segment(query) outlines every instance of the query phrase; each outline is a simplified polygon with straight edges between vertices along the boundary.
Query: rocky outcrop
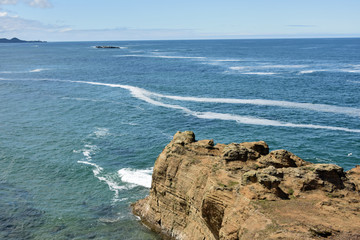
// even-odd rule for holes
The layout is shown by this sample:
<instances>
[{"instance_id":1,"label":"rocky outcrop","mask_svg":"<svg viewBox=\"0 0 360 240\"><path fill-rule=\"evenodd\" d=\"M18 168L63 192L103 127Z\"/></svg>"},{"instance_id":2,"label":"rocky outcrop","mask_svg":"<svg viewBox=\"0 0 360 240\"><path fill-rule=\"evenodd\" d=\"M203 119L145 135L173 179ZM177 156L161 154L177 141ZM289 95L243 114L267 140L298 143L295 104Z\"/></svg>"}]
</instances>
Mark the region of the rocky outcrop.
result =
<instances>
[{"instance_id":1,"label":"rocky outcrop","mask_svg":"<svg viewBox=\"0 0 360 240\"><path fill-rule=\"evenodd\" d=\"M155 162L150 195L132 205L133 212L140 217L142 222L153 230L158 232L166 239L208 240L227 239L232 240L241 239L360 239L360 166L346 173L340 166L329 164L313 164L305 161L285 149L269 152L269 146L264 141L215 145L213 140L195 140L194 132L176 132L173 139L164 149Z\"/></svg>"},{"instance_id":2,"label":"rocky outcrop","mask_svg":"<svg viewBox=\"0 0 360 240\"><path fill-rule=\"evenodd\" d=\"M95 48L108 49L119 49L122 47L114 46L95 46Z\"/></svg>"}]
</instances>

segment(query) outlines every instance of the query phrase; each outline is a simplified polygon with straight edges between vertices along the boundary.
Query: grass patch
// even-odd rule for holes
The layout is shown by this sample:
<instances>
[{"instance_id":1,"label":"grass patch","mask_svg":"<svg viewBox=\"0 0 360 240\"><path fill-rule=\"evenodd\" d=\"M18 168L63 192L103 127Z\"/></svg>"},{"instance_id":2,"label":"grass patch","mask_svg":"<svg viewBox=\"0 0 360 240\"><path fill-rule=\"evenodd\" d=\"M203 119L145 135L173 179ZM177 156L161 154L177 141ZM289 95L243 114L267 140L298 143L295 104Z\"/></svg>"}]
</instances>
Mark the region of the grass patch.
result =
<instances>
[{"instance_id":1,"label":"grass patch","mask_svg":"<svg viewBox=\"0 0 360 240\"><path fill-rule=\"evenodd\" d=\"M290 187L287 191L287 193L291 196L293 196L294 192L295 191L291 188Z\"/></svg>"},{"instance_id":2,"label":"grass patch","mask_svg":"<svg viewBox=\"0 0 360 240\"><path fill-rule=\"evenodd\" d=\"M220 164L218 163L214 164L212 167L212 171L213 173L217 172L220 168Z\"/></svg>"},{"instance_id":3,"label":"grass patch","mask_svg":"<svg viewBox=\"0 0 360 240\"><path fill-rule=\"evenodd\" d=\"M235 181L229 181L227 186L230 187L234 187L234 186L239 184L239 182Z\"/></svg>"}]
</instances>

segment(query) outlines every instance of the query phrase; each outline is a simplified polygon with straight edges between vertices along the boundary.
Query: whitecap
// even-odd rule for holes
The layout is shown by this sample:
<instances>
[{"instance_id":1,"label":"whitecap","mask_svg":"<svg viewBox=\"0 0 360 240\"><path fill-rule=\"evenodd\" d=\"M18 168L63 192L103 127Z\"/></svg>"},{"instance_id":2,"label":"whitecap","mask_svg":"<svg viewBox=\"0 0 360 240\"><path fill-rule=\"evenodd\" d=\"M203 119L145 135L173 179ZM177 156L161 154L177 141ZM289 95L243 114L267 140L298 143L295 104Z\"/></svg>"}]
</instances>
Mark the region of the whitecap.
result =
<instances>
[{"instance_id":1,"label":"whitecap","mask_svg":"<svg viewBox=\"0 0 360 240\"><path fill-rule=\"evenodd\" d=\"M28 71L31 73L41 72L46 70L48 69L34 69L32 70Z\"/></svg>"},{"instance_id":2,"label":"whitecap","mask_svg":"<svg viewBox=\"0 0 360 240\"><path fill-rule=\"evenodd\" d=\"M229 67L230 70L243 70L247 68L248 67L240 66L232 66L234 67Z\"/></svg>"},{"instance_id":3,"label":"whitecap","mask_svg":"<svg viewBox=\"0 0 360 240\"><path fill-rule=\"evenodd\" d=\"M360 81L353 81L349 80L346 82L357 83L355 84L360 84Z\"/></svg>"},{"instance_id":4,"label":"whitecap","mask_svg":"<svg viewBox=\"0 0 360 240\"><path fill-rule=\"evenodd\" d=\"M85 147L85 148L81 150L83 155L86 159L87 161L91 161L92 159L92 155L94 155L95 151L99 148L95 145L86 144L84 147Z\"/></svg>"},{"instance_id":5,"label":"whitecap","mask_svg":"<svg viewBox=\"0 0 360 240\"><path fill-rule=\"evenodd\" d=\"M175 56L157 55L147 55L129 54L125 54L123 55L114 55L114 57L136 57L153 58L158 58L175 59L204 59L207 57L200 57L182 56Z\"/></svg>"},{"instance_id":6,"label":"whitecap","mask_svg":"<svg viewBox=\"0 0 360 240\"><path fill-rule=\"evenodd\" d=\"M134 54L124 54L120 55L112 55L115 57L146 57L146 55Z\"/></svg>"},{"instance_id":7,"label":"whitecap","mask_svg":"<svg viewBox=\"0 0 360 240\"><path fill-rule=\"evenodd\" d=\"M305 65L264 65L262 66L258 66L256 67L263 68L304 68L309 66Z\"/></svg>"},{"instance_id":8,"label":"whitecap","mask_svg":"<svg viewBox=\"0 0 360 240\"><path fill-rule=\"evenodd\" d=\"M135 126L139 125L139 124L131 122L120 122L121 124L126 125Z\"/></svg>"},{"instance_id":9,"label":"whitecap","mask_svg":"<svg viewBox=\"0 0 360 240\"><path fill-rule=\"evenodd\" d=\"M241 74L256 75L274 75L279 73L269 72L242 72Z\"/></svg>"},{"instance_id":10,"label":"whitecap","mask_svg":"<svg viewBox=\"0 0 360 240\"><path fill-rule=\"evenodd\" d=\"M219 62L240 62L245 61L247 60L235 59L213 59L210 61Z\"/></svg>"},{"instance_id":11,"label":"whitecap","mask_svg":"<svg viewBox=\"0 0 360 240\"><path fill-rule=\"evenodd\" d=\"M360 73L360 70L356 69L343 69L340 71L344 72L351 73Z\"/></svg>"},{"instance_id":12,"label":"whitecap","mask_svg":"<svg viewBox=\"0 0 360 240\"><path fill-rule=\"evenodd\" d=\"M206 59L206 57L199 57L183 56L174 56L156 55L157 56L153 56L151 57L162 58L177 59Z\"/></svg>"},{"instance_id":13,"label":"whitecap","mask_svg":"<svg viewBox=\"0 0 360 240\"><path fill-rule=\"evenodd\" d=\"M118 171L118 174L123 182L125 182L149 188L151 187L152 175L153 169L145 169L143 170L139 169L123 168Z\"/></svg>"},{"instance_id":14,"label":"whitecap","mask_svg":"<svg viewBox=\"0 0 360 240\"><path fill-rule=\"evenodd\" d=\"M106 136L110 134L109 131L109 129L105 128L96 128L96 131L95 129L94 133L97 138L100 138Z\"/></svg>"},{"instance_id":15,"label":"whitecap","mask_svg":"<svg viewBox=\"0 0 360 240\"><path fill-rule=\"evenodd\" d=\"M302 70L304 71L300 71L299 74L308 74L313 73L319 71L317 70Z\"/></svg>"}]
</instances>

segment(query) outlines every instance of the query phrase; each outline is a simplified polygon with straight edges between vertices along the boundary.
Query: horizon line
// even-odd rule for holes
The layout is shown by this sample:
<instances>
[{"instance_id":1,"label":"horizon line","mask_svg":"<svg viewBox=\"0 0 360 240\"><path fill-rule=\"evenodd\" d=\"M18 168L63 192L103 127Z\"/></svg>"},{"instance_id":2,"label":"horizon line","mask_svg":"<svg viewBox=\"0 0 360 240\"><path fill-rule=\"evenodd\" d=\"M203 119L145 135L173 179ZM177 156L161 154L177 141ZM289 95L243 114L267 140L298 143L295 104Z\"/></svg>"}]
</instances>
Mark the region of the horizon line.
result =
<instances>
[{"instance_id":1,"label":"horizon line","mask_svg":"<svg viewBox=\"0 0 360 240\"><path fill-rule=\"evenodd\" d=\"M342 36L322 37L324 36L320 37L270 37L248 38L199 38L169 39L139 39L117 40L41 40L39 41L54 42L111 42L130 41L196 41L227 40L287 40L308 39L360 39L360 36L351 36L353 37ZM30 41L35 41L33 40L27 40Z\"/></svg>"}]
</instances>

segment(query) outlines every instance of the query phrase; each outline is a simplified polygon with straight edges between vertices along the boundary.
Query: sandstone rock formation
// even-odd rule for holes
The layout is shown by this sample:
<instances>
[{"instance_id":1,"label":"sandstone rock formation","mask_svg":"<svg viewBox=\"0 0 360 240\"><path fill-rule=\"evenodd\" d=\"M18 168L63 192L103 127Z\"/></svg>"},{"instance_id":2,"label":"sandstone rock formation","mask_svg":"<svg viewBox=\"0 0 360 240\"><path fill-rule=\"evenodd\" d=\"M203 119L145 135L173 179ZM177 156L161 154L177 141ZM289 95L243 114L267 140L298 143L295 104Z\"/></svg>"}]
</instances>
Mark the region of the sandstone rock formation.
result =
<instances>
[{"instance_id":1,"label":"sandstone rock formation","mask_svg":"<svg viewBox=\"0 0 360 240\"><path fill-rule=\"evenodd\" d=\"M143 223L161 234L164 239L214 240L221 239L322 239L360 239L360 166L345 173L341 167L330 164L314 164L307 162L285 150L277 150L269 153L269 147L264 141L254 142L223 144L214 144L213 140L195 140L194 132L176 132L173 139L161 153L155 163L150 194L132 205L133 212L140 217Z\"/></svg>"}]
</instances>

